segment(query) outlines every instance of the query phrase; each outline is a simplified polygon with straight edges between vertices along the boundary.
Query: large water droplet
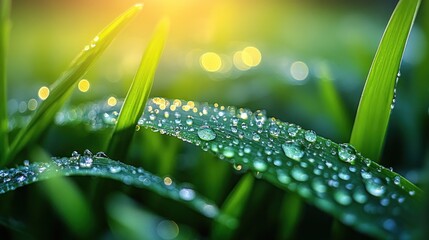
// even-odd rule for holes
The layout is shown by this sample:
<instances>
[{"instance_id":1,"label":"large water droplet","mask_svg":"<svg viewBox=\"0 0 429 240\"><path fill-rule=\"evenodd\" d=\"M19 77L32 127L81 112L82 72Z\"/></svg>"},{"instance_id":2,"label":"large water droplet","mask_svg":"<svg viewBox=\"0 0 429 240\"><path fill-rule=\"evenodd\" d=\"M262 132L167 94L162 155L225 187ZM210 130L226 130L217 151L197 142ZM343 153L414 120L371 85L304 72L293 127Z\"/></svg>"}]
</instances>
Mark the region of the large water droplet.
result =
<instances>
[{"instance_id":1,"label":"large water droplet","mask_svg":"<svg viewBox=\"0 0 429 240\"><path fill-rule=\"evenodd\" d=\"M351 145L347 144L340 144L338 147L338 155L340 159L344 161L349 163L354 164L356 157L356 151Z\"/></svg>"},{"instance_id":2,"label":"large water droplet","mask_svg":"<svg viewBox=\"0 0 429 240\"><path fill-rule=\"evenodd\" d=\"M337 190L334 194L334 198L339 204L344 205L348 205L352 202L352 198L350 196L346 191L342 190Z\"/></svg>"},{"instance_id":3,"label":"large water droplet","mask_svg":"<svg viewBox=\"0 0 429 240\"><path fill-rule=\"evenodd\" d=\"M216 134L209 126L205 126L205 125L199 128L197 132L199 138L205 141L210 141L215 139L216 138Z\"/></svg>"},{"instance_id":4,"label":"large water droplet","mask_svg":"<svg viewBox=\"0 0 429 240\"><path fill-rule=\"evenodd\" d=\"M314 179L312 182L312 187L316 192L321 193L325 193L327 189L327 187L323 182L322 180L318 179Z\"/></svg>"},{"instance_id":5,"label":"large water droplet","mask_svg":"<svg viewBox=\"0 0 429 240\"><path fill-rule=\"evenodd\" d=\"M234 157L235 153L234 154L234 149L231 147L225 147L223 151L223 155L228 158L230 158Z\"/></svg>"},{"instance_id":6,"label":"large water droplet","mask_svg":"<svg viewBox=\"0 0 429 240\"><path fill-rule=\"evenodd\" d=\"M291 175L295 180L300 181L307 181L309 177L304 171L302 168L298 167L294 167L291 171Z\"/></svg>"},{"instance_id":7,"label":"large water droplet","mask_svg":"<svg viewBox=\"0 0 429 240\"><path fill-rule=\"evenodd\" d=\"M286 141L283 145L282 143L282 148L286 156L294 160L299 161L301 160L305 153L302 148L302 146L298 144L293 141Z\"/></svg>"},{"instance_id":8,"label":"large water droplet","mask_svg":"<svg viewBox=\"0 0 429 240\"><path fill-rule=\"evenodd\" d=\"M316 131L311 130L307 130L304 135L305 139L310 142L312 143L316 141L317 140L317 136L315 132Z\"/></svg>"},{"instance_id":9,"label":"large water droplet","mask_svg":"<svg viewBox=\"0 0 429 240\"><path fill-rule=\"evenodd\" d=\"M364 193L363 189L358 189L353 192L353 199L357 202L362 204L366 202L367 200L367 196L365 192Z\"/></svg>"},{"instance_id":10,"label":"large water droplet","mask_svg":"<svg viewBox=\"0 0 429 240\"><path fill-rule=\"evenodd\" d=\"M257 159L253 162L253 166L257 172L258 171L263 172L267 170L267 164L261 159Z\"/></svg>"},{"instance_id":11,"label":"large water droplet","mask_svg":"<svg viewBox=\"0 0 429 240\"><path fill-rule=\"evenodd\" d=\"M382 196L385 192L386 191L386 187L384 186L379 178L374 178L365 182L365 186L367 191L374 196L378 197Z\"/></svg>"},{"instance_id":12,"label":"large water droplet","mask_svg":"<svg viewBox=\"0 0 429 240\"><path fill-rule=\"evenodd\" d=\"M190 201L194 199L195 197L195 191L193 189L187 188L183 188L179 191L179 195L183 200L188 201Z\"/></svg>"}]
</instances>

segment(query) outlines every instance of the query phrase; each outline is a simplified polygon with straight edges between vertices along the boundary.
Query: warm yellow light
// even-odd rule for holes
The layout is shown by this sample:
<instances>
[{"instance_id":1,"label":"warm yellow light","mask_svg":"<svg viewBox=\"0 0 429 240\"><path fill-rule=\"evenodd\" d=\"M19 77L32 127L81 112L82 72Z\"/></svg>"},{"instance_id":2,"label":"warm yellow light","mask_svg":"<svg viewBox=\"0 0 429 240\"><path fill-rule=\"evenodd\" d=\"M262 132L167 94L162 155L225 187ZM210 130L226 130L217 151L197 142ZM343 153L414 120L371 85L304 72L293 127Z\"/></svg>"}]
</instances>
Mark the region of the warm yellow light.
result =
<instances>
[{"instance_id":1,"label":"warm yellow light","mask_svg":"<svg viewBox=\"0 0 429 240\"><path fill-rule=\"evenodd\" d=\"M172 183L173 182L171 178L169 177L165 177L164 180L164 184L168 186L170 186Z\"/></svg>"},{"instance_id":2,"label":"warm yellow light","mask_svg":"<svg viewBox=\"0 0 429 240\"><path fill-rule=\"evenodd\" d=\"M49 96L50 92L49 88L45 86L44 86L40 88L38 92L38 97L42 100L44 100Z\"/></svg>"},{"instance_id":3,"label":"warm yellow light","mask_svg":"<svg viewBox=\"0 0 429 240\"><path fill-rule=\"evenodd\" d=\"M211 72L215 72L220 70L222 66L222 61L221 57L217 54L213 52L208 52L201 55L200 59L200 63L201 65L206 71Z\"/></svg>"},{"instance_id":4,"label":"warm yellow light","mask_svg":"<svg viewBox=\"0 0 429 240\"><path fill-rule=\"evenodd\" d=\"M262 58L261 53L256 47L249 46L249 47L244 48L242 52L242 59L245 64L251 67L254 67L260 64Z\"/></svg>"},{"instance_id":5,"label":"warm yellow light","mask_svg":"<svg viewBox=\"0 0 429 240\"><path fill-rule=\"evenodd\" d=\"M251 67L243 62L243 58L246 58L248 57L246 56L243 57L243 53L242 51L238 51L234 53L233 58L233 62L235 67L240 70L244 71L249 69Z\"/></svg>"},{"instance_id":6,"label":"warm yellow light","mask_svg":"<svg viewBox=\"0 0 429 240\"><path fill-rule=\"evenodd\" d=\"M28 109L31 111L37 110L36 109L38 105L38 103L36 99L33 98L29 100L27 106L28 104Z\"/></svg>"},{"instance_id":7,"label":"warm yellow light","mask_svg":"<svg viewBox=\"0 0 429 240\"><path fill-rule=\"evenodd\" d=\"M291 64L290 70L291 76L296 80L301 81L306 79L309 73L309 69L307 65L303 62L301 61L297 61Z\"/></svg>"},{"instance_id":8,"label":"warm yellow light","mask_svg":"<svg viewBox=\"0 0 429 240\"><path fill-rule=\"evenodd\" d=\"M114 107L112 106L116 106L117 102L117 99L116 98L112 96L113 97L109 97L107 101L107 103L108 105Z\"/></svg>"},{"instance_id":9,"label":"warm yellow light","mask_svg":"<svg viewBox=\"0 0 429 240\"><path fill-rule=\"evenodd\" d=\"M88 80L84 79L83 79L79 81L78 86L79 91L83 92L87 92L89 89L90 88L90 84Z\"/></svg>"}]
</instances>

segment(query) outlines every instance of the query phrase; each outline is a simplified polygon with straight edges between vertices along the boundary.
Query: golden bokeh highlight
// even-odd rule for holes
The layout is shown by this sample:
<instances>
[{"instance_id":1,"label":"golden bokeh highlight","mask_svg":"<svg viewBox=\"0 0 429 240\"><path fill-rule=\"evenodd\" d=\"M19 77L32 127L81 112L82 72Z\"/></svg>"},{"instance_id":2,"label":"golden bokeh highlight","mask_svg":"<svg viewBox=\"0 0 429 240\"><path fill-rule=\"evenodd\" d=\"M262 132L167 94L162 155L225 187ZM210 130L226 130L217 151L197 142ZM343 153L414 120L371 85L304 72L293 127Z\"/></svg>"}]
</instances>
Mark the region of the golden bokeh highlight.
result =
<instances>
[{"instance_id":1,"label":"golden bokeh highlight","mask_svg":"<svg viewBox=\"0 0 429 240\"><path fill-rule=\"evenodd\" d=\"M208 52L201 55L200 60L200 64L203 69L209 72L216 72L220 70L222 66L222 61L221 57L217 54L213 52Z\"/></svg>"},{"instance_id":2,"label":"golden bokeh highlight","mask_svg":"<svg viewBox=\"0 0 429 240\"><path fill-rule=\"evenodd\" d=\"M112 106L116 106L117 102L117 99L116 98L112 96L113 97L109 97L107 101L107 103L108 105L114 107Z\"/></svg>"},{"instance_id":3,"label":"golden bokeh highlight","mask_svg":"<svg viewBox=\"0 0 429 240\"><path fill-rule=\"evenodd\" d=\"M243 49L242 54L243 62L247 65L251 67L255 67L259 65L261 61L262 57L261 52L256 47L250 46Z\"/></svg>"},{"instance_id":4,"label":"golden bokeh highlight","mask_svg":"<svg viewBox=\"0 0 429 240\"><path fill-rule=\"evenodd\" d=\"M84 92L84 93L88 91L90 88L90 82L88 80L84 79L83 79L79 81L78 86L79 91Z\"/></svg>"},{"instance_id":5,"label":"golden bokeh highlight","mask_svg":"<svg viewBox=\"0 0 429 240\"><path fill-rule=\"evenodd\" d=\"M50 93L50 91L48 87L44 86L42 86L38 91L38 97L42 100L43 100L47 99Z\"/></svg>"}]
</instances>

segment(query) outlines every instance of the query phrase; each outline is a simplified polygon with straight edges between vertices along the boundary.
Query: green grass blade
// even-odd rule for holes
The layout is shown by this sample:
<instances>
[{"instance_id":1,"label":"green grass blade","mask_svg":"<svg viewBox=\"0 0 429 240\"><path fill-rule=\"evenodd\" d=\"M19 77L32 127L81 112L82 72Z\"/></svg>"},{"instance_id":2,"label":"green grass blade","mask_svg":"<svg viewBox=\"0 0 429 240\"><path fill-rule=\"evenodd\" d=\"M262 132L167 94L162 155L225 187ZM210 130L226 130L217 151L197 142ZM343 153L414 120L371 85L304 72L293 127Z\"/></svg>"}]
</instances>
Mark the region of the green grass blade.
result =
<instances>
[{"instance_id":1,"label":"green grass blade","mask_svg":"<svg viewBox=\"0 0 429 240\"><path fill-rule=\"evenodd\" d=\"M218 210L217 206L197 193L186 184L181 184L174 182L164 183L164 179L146 171L141 168L137 168L105 157L105 155L101 153L94 155L85 150L84 154L73 153L71 158L53 158L47 162L38 162L27 165L9 169L0 170L0 194L4 193L29 184L57 177L68 176L90 176L107 178L120 181L127 185L147 189L167 198L181 202L198 212L209 218L215 218L218 214Z\"/></svg>"},{"instance_id":2,"label":"green grass blade","mask_svg":"<svg viewBox=\"0 0 429 240\"><path fill-rule=\"evenodd\" d=\"M143 116L139 121L139 125L161 133L173 136L200 147L204 150L213 152L221 159L233 164L242 166L243 170L259 171L259 176L277 187L297 193L307 202L330 214L342 222L364 233L383 238L402 236L406 238L414 235L417 224L413 223L422 207L422 191L400 175L370 160L348 144L340 144L316 135L313 131L303 129L298 125L282 122L274 118L269 118L260 111L252 112L246 109L189 101L154 98L148 100ZM88 113L98 108L92 105L78 109L83 114L76 117L77 121L91 123L95 120L88 117ZM102 118L118 108L100 108L96 122L108 126Z\"/></svg>"},{"instance_id":3,"label":"green grass blade","mask_svg":"<svg viewBox=\"0 0 429 240\"><path fill-rule=\"evenodd\" d=\"M0 4L0 94L1 98L0 99L0 162L5 161L8 148L8 127L7 104L7 60L6 62L9 38L10 26L10 21L9 17L10 11L10 0L2 0Z\"/></svg>"},{"instance_id":4,"label":"green grass blade","mask_svg":"<svg viewBox=\"0 0 429 240\"><path fill-rule=\"evenodd\" d=\"M40 106L28 125L20 131L13 140L7 158L9 162L29 143L35 140L52 121L56 113L67 99L71 90L73 85L85 74L95 61L109 45L119 32L141 9L143 5L135 5L117 18L105 28L93 39L89 45L85 46L83 50L74 60L69 67L50 88L50 95ZM8 163L3 160L0 165L4 165Z\"/></svg>"},{"instance_id":5,"label":"green grass blade","mask_svg":"<svg viewBox=\"0 0 429 240\"><path fill-rule=\"evenodd\" d=\"M141 61L139 68L130 87L119 115L115 130L109 144L109 155L116 158L125 156L128 150L128 147L134 133L137 122L143 112L146 102L151 90L155 74L166 40L169 28L169 23L168 19L163 19L158 25Z\"/></svg>"},{"instance_id":6,"label":"green grass blade","mask_svg":"<svg viewBox=\"0 0 429 240\"><path fill-rule=\"evenodd\" d=\"M392 102L394 95L395 84L406 43L421 1L419 0L400 0L395 9L386 28L378 48L366 81L365 86L360 101L353 128L350 143L365 155L378 162L381 153L390 115Z\"/></svg>"},{"instance_id":7,"label":"green grass blade","mask_svg":"<svg viewBox=\"0 0 429 240\"><path fill-rule=\"evenodd\" d=\"M83 194L72 180L64 177L58 177L51 181L46 181L40 186L60 216L68 227L78 236L82 238L89 237L91 230L94 226L94 213L93 213L89 203L85 198ZM46 152L41 149L37 148L31 151L31 157L40 161L47 162L51 159ZM73 208L73 212L69 210Z\"/></svg>"},{"instance_id":8,"label":"green grass blade","mask_svg":"<svg viewBox=\"0 0 429 240\"><path fill-rule=\"evenodd\" d=\"M220 214L215 220L213 224L212 233L212 239L233 239L235 231L239 226L241 216L248 200L253 187L254 178L250 174L246 174L246 175L242 177L228 196L220 210Z\"/></svg>"}]
</instances>

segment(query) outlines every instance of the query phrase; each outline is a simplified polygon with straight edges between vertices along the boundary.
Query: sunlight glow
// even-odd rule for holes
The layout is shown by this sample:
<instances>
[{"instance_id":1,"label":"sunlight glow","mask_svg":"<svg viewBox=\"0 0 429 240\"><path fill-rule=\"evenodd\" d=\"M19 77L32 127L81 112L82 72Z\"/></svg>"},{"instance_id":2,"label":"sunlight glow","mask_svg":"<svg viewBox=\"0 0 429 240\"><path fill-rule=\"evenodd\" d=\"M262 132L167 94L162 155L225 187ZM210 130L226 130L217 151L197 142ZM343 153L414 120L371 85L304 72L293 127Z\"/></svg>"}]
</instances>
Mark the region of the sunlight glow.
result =
<instances>
[{"instance_id":1,"label":"sunlight glow","mask_svg":"<svg viewBox=\"0 0 429 240\"><path fill-rule=\"evenodd\" d=\"M79 81L78 86L79 91L83 92L87 92L89 89L90 88L90 84L88 80L84 79L83 79Z\"/></svg>"},{"instance_id":2,"label":"sunlight glow","mask_svg":"<svg viewBox=\"0 0 429 240\"><path fill-rule=\"evenodd\" d=\"M45 86L42 86L38 91L38 97L42 100L44 100L49 96L50 92L49 88Z\"/></svg>"},{"instance_id":3,"label":"sunlight glow","mask_svg":"<svg viewBox=\"0 0 429 240\"><path fill-rule=\"evenodd\" d=\"M301 61L297 61L291 64L290 71L291 75L295 80L300 81L305 80L307 77L309 73L309 69L307 65L303 62Z\"/></svg>"},{"instance_id":4,"label":"sunlight glow","mask_svg":"<svg viewBox=\"0 0 429 240\"><path fill-rule=\"evenodd\" d=\"M200 60L200 64L204 70L208 71L209 72L216 72L220 70L222 66L222 61L221 57L217 54L213 52L208 52L201 55Z\"/></svg>"},{"instance_id":5,"label":"sunlight glow","mask_svg":"<svg viewBox=\"0 0 429 240\"><path fill-rule=\"evenodd\" d=\"M116 106L117 102L117 99L116 98L112 96L113 97L109 97L107 101L107 103L108 105L114 107L112 106Z\"/></svg>"},{"instance_id":6,"label":"sunlight glow","mask_svg":"<svg viewBox=\"0 0 429 240\"><path fill-rule=\"evenodd\" d=\"M255 67L259 65L261 61L262 58L261 53L256 47L250 46L245 48L244 48L242 52L242 57L243 63L244 63L250 67Z\"/></svg>"}]
</instances>

